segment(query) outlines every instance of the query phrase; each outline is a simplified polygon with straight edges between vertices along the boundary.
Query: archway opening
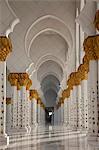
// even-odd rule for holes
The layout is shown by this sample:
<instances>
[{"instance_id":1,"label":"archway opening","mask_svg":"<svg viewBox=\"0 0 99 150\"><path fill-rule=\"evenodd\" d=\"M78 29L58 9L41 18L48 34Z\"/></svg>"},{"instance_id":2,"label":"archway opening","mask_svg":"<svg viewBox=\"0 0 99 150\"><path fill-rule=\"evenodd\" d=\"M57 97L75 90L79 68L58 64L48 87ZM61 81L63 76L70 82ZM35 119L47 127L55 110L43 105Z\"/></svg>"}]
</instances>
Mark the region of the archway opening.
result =
<instances>
[{"instance_id":1,"label":"archway opening","mask_svg":"<svg viewBox=\"0 0 99 150\"><path fill-rule=\"evenodd\" d=\"M58 78L53 75L49 74L45 77L44 77L41 83L41 88L43 92L46 103L46 123L48 124L50 124L48 123L53 124L54 120L54 107L56 103L57 95L60 88L60 81L57 79Z\"/></svg>"}]
</instances>

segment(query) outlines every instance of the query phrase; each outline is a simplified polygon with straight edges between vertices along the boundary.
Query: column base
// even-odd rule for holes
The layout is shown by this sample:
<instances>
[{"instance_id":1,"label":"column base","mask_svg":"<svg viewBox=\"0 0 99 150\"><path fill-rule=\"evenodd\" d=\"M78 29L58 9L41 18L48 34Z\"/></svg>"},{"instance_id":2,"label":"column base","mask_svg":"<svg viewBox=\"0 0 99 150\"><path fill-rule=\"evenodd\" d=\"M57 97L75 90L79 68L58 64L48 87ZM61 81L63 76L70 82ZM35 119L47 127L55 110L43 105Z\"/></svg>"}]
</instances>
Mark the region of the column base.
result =
<instances>
[{"instance_id":1,"label":"column base","mask_svg":"<svg viewBox=\"0 0 99 150\"><path fill-rule=\"evenodd\" d=\"M98 141L99 139L99 137L96 135L87 134L87 140L90 141Z\"/></svg>"},{"instance_id":2,"label":"column base","mask_svg":"<svg viewBox=\"0 0 99 150\"><path fill-rule=\"evenodd\" d=\"M9 144L9 136L5 135L0 135L0 147L5 146L3 148L8 146Z\"/></svg>"},{"instance_id":3,"label":"column base","mask_svg":"<svg viewBox=\"0 0 99 150\"><path fill-rule=\"evenodd\" d=\"M8 135L17 134L23 134L28 133L28 128L26 127L21 127L23 128L20 127L18 128L12 128L8 131Z\"/></svg>"}]
</instances>

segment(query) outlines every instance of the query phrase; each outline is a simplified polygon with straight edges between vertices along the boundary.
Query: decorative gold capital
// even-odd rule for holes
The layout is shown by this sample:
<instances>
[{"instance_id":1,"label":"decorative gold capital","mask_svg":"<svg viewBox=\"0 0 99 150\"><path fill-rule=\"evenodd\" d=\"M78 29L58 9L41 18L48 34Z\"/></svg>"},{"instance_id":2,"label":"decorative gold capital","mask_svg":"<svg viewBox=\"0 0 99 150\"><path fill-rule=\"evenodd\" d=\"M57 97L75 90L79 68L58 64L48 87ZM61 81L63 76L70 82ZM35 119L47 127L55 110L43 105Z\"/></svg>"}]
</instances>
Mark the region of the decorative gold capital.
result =
<instances>
[{"instance_id":1,"label":"decorative gold capital","mask_svg":"<svg viewBox=\"0 0 99 150\"><path fill-rule=\"evenodd\" d=\"M11 40L5 36L0 36L0 61L5 61L9 53L12 52L12 47Z\"/></svg>"},{"instance_id":2,"label":"decorative gold capital","mask_svg":"<svg viewBox=\"0 0 99 150\"><path fill-rule=\"evenodd\" d=\"M11 104L11 98L6 98L6 103L7 105Z\"/></svg>"},{"instance_id":3,"label":"decorative gold capital","mask_svg":"<svg viewBox=\"0 0 99 150\"><path fill-rule=\"evenodd\" d=\"M37 102L37 104L41 104L41 99L42 98L38 97Z\"/></svg>"},{"instance_id":4,"label":"decorative gold capital","mask_svg":"<svg viewBox=\"0 0 99 150\"><path fill-rule=\"evenodd\" d=\"M95 15L94 24L95 24L95 28L99 31L99 11L98 9Z\"/></svg>"},{"instance_id":5,"label":"decorative gold capital","mask_svg":"<svg viewBox=\"0 0 99 150\"><path fill-rule=\"evenodd\" d=\"M81 64L78 68L78 72L81 79L81 81L85 79L87 79L89 70L89 67L85 64Z\"/></svg>"},{"instance_id":6,"label":"decorative gold capital","mask_svg":"<svg viewBox=\"0 0 99 150\"><path fill-rule=\"evenodd\" d=\"M70 95L70 88L69 87L62 92L62 95L63 101L66 97L67 99Z\"/></svg>"},{"instance_id":7,"label":"decorative gold capital","mask_svg":"<svg viewBox=\"0 0 99 150\"><path fill-rule=\"evenodd\" d=\"M11 86L17 86L18 76L18 74L16 73L10 73L8 76L8 81L10 82Z\"/></svg>"},{"instance_id":8,"label":"decorative gold capital","mask_svg":"<svg viewBox=\"0 0 99 150\"><path fill-rule=\"evenodd\" d=\"M90 36L84 40L84 45L83 43L85 53L87 56L88 60L98 60L99 58L99 35L94 35L96 36Z\"/></svg>"},{"instance_id":9,"label":"decorative gold capital","mask_svg":"<svg viewBox=\"0 0 99 150\"><path fill-rule=\"evenodd\" d=\"M32 85L32 80L30 79L28 79L26 87L26 90L29 90Z\"/></svg>"},{"instance_id":10,"label":"decorative gold capital","mask_svg":"<svg viewBox=\"0 0 99 150\"><path fill-rule=\"evenodd\" d=\"M37 90L30 90L30 99L31 101L34 97L37 101L39 97Z\"/></svg>"},{"instance_id":11,"label":"decorative gold capital","mask_svg":"<svg viewBox=\"0 0 99 150\"><path fill-rule=\"evenodd\" d=\"M27 73L19 73L19 76L18 81L21 87L22 86L26 86L28 82L29 76Z\"/></svg>"},{"instance_id":12,"label":"decorative gold capital","mask_svg":"<svg viewBox=\"0 0 99 150\"><path fill-rule=\"evenodd\" d=\"M73 90L73 86L75 85L75 79L74 81L75 76L75 72L73 72L69 75L69 79L67 80L67 84L70 90Z\"/></svg>"},{"instance_id":13,"label":"decorative gold capital","mask_svg":"<svg viewBox=\"0 0 99 150\"><path fill-rule=\"evenodd\" d=\"M45 107L42 101L40 104L40 105L44 110Z\"/></svg>"}]
</instances>

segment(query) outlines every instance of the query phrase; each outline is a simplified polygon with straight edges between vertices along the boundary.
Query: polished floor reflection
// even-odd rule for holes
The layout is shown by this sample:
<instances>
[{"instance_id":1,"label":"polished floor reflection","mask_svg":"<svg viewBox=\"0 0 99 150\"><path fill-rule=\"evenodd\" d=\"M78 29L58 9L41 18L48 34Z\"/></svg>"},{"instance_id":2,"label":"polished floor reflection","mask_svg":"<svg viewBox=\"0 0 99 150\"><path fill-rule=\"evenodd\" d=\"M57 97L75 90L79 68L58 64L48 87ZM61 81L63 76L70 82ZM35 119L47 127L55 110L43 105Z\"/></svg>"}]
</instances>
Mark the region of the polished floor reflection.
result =
<instances>
[{"instance_id":1,"label":"polished floor reflection","mask_svg":"<svg viewBox=\"0 0 99 150\"><path fill-rule=\"evenodd\" d=\"M10 136L10 142L9 146L5 147L0 146L0 149L7 150L99 150L99 142L92 141L88 142L87 141L86 134L84 133L80 133L80 131L67 131L65 127L56 127L49 126L45 127L39 127L34 129L31 135L24 135L24 136L20 134L21 135L16 135Z\"/></svg>"}]
</instances>

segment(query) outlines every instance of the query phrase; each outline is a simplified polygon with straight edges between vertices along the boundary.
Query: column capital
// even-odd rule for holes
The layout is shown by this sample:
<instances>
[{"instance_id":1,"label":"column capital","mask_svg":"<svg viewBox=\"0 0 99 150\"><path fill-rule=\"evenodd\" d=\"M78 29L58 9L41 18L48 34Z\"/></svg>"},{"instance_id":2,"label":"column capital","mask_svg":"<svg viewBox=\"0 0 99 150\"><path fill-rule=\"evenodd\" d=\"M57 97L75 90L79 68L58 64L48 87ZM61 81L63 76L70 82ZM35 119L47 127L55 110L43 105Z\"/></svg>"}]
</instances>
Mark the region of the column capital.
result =
<instances>
[{"instance_id":1,"label":"column capital","mask_svg":"<svg viewBox=\"0 0 99 150\"><path fill-rule=\"evenodd\" d=\"M18 73L19 77L18 76L18 81L20 86L26 86L28 82L29 76L27 73Z\"/></svg>"},{"instance_id":2,"label":"column capital","mask_svg":"<svg viewBox=\"0 0 99 150\"><path fill-rule=\"evenodd\" d=\"M37 104L41 104L41 99L42 98L38 97L37 102Z\"/></svg>"},{"instance_id":3,"label":"column capital","mask_svg":"<svg viewBox=\"0 0 99 150\"><path fill-rule=\"evenodd\" d=\"M12 104L11 103L11 99L12 98L8 97L6 99L6 105Z\"/></svg>"},{"instance_id":4,"label":"column capital","mask_svg":"<svg viewBox=\"0 0 99 150\"><path fill-rule=\"evenodd\" d=\"M39 96L39 95L37 91L38 90L32 89L34 90L30 90L30 99L31 101L34 97L37 101Z\"/></svg>"},{"instance_id":5,"label":"column capital","mask_svg":"<svg viewBox=\"0 0 99 150\"><path fill-rule=\"evenodd\" d=\"M11 86L17 86L18 77L18 73L10 73L8 76L8 81L10 82Z\"/></svg>"},{"instance_id":6,"label":"column capital","mask_svg":"<svg viewBox=\"0 0 99 150\"><path fill-rule=\"evenodd\" d=\"M95 27L99 32L99 10L97 10L95 16L94 23Z\"/></svg>"},{"instance_id":7,"label":"column capital","mask_svg":"<svg viewBox=\"0 0 99 150\"><path fill-rule=\"evenodd\" d=\"M65 89L62 93L62 98L64 99L69 97L70 95L70 88Z\"/></svg>"},{"instance_id":8,"label":"column capital","mask_svg":"<svg viewBox=\"0 0 99 150\"><path fill-rule=\"evenodd\" d=\"M99 58L99 35L94 35L96 36L90 36L85 39L83 45L85 53L86 54L89 61L92 60L98 60Z\"/></svg>"},{"instance_id":9,"label":"column capital","mask_svg":"<svg viewBox=\"0 0 99 150\"><path fill-rule=\"evenodd\" d=\"M32 80L29 78L27 82L26 89L27 90L29 90L32 85Z\"/></svg>"},{"instance_id":10,"label":"column capital","mask_svg":"<svg viewBox=\"0 0 99 150\"><path fill-rule=\"evenodd\" d=\"M67 84L70 89L73 90L74 82L74 80L75 72L73 72L69 75L69 79L67 80Z\"/></svg>"},{"instance_id":11,"label":"column capital","mask_svg":"<svg viewBox=\"0 0 99 150\"><path fill-rule=\"evenodd\" d=\"M11 40L5 36L0 36L0 61L5 61L9 53L12 52L12 47Z\"/></svg>"},{"instance_id":12,"label":"column capital","mask_svg":"<svg viewBox=\"0 0 99 150\"><path fill-rule=\"evenodd\" d=\"M78 68L79 75L81 79L81 81L85 79L87 79L89 70L89 66L88 66L85 64L81 64Z\"/></svg>"}]
</instances>

